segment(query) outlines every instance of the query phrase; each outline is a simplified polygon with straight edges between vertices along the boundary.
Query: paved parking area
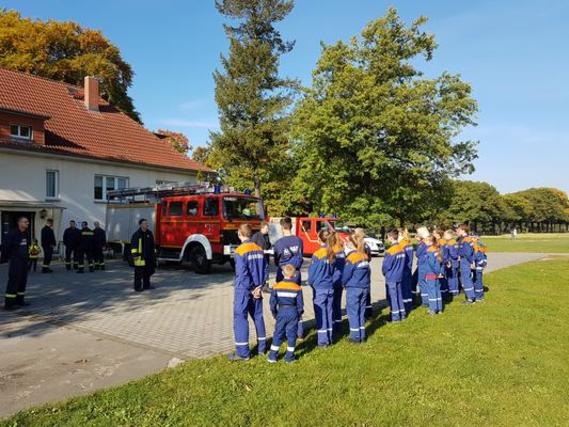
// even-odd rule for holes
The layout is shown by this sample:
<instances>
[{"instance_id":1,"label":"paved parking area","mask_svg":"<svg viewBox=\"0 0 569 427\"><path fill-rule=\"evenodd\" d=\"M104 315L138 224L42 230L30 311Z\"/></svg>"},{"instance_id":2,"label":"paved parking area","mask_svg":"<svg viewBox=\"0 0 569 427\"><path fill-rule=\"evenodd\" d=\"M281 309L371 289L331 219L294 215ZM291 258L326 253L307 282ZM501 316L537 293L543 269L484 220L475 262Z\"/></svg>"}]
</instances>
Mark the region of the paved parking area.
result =
<instances>
[{"instance_id":1,"label":"paved parking area","mask_svg":"<svg viewBox=\"0 0 569 427\"><path fill-rule=\"evenodd\" d=\"M141 294L132 292L132 271L120 261L109 262L107 271L81 275L66 271L60 266L55 266L55 273L48 275L36 273L31 275L28 290L31 306L16 313L0 312L0 416L8 415L24 407L90 392L100 388L122 383L163 369L174 358L184 359L199 358L231 351L233 347L232 324L232 273L229 267L216 267L213 274L205 276L197 275L183 267L172 266L158 270L152 281L158 288ZM544 254L491 254L490 270L541 258ZM381 258L373 260L372 293L375 302L385 298L383 278L380 273ZM306 319L313 318L311 291L305 287ZM273 329L272 318L265 303L267 327L270 334ZM0 282L3 287L7 269L4 264L0 269Z\"/></svg>"}]
</instances>

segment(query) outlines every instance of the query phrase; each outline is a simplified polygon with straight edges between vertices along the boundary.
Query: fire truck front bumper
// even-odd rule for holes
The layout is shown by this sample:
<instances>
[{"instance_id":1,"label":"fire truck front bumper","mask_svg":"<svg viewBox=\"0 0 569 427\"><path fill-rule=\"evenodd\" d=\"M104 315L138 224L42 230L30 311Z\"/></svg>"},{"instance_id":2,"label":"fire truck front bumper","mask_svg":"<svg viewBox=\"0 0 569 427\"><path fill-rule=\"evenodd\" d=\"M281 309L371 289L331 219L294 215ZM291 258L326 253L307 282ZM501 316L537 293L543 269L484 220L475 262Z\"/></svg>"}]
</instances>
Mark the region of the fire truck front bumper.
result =
<instances>
[{"instance_id":1,"label":"fire truck front bumper","mask_svg":"<svg viewBox=\"0 0 569 427\"><path fill-rule=\"evenodd\" d=\"M223 250L223 254L226 256L233 256L238 246L239 245L228 244L230 245L224 245Z\"/></svg>"}]
</instances>

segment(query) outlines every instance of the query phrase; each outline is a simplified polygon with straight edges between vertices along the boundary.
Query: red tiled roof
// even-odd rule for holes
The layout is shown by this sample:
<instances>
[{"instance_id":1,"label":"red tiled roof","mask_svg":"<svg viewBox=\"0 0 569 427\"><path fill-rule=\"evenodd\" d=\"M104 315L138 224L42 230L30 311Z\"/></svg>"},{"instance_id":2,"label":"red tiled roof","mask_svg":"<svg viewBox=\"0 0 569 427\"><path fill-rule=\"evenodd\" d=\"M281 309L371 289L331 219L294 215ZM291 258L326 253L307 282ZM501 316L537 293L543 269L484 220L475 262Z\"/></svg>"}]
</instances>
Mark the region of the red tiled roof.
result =
<instances>
[{"instance_id":1,"label":"red tiled roof","mask_svg":"<svg viewBox=\"0 0 569 427\"><path fill-rule=\"evenodd\" d=\"M100 98L99 112L88 111L83 102L83 89L72 85L22 73L0 68L0 109L18 111L48 118L45 122L45 145L39 144L20 143L0 138L0 146L29 150L154 166L168 168L201 171L211 171L207 167L175 151L167 140L161 139L127 116Z\"/></svg>"}]
</instances>

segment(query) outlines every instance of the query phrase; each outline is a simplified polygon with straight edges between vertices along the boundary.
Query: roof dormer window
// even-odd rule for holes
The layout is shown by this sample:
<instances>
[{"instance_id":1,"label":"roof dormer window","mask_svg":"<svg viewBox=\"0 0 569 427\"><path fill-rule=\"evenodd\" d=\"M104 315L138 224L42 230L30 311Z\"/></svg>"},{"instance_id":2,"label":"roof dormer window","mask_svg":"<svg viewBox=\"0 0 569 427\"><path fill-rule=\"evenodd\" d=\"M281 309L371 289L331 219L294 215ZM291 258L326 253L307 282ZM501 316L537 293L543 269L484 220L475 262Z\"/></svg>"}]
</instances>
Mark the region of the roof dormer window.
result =
<instances>
[{"instance_id":1,"label":"roof dormer window","mask_svg":"<svg viewBox=\"0 0 569 427\"><path fill-rule=\"evenodd\" d=\"M19 125L10 125L10 133L11 137L26 140L31 140L32 138L32 128L31 126Z\"/></svg>"}]
</instances>

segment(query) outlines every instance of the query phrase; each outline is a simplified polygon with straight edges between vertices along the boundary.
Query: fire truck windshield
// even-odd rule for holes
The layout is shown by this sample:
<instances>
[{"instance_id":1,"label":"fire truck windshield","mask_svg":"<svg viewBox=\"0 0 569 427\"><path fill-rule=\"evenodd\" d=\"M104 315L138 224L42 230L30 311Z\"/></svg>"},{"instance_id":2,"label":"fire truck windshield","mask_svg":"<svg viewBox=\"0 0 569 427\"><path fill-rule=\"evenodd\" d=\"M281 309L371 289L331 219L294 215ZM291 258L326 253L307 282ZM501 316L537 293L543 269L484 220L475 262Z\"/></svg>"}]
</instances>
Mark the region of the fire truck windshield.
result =
<instances>
[{"instance_id":1,"label":"fire truck windshield","mask_svg":"<svg viewBox=\"0 0 569 427\"><path fill-rule=\"evenodd\" d=\"M262 220L264 217L261 201L254 198L230 197L223 197L223 211L225 219L248 219L246 220L255 219Z\"/></svg>"}]
</instances>

